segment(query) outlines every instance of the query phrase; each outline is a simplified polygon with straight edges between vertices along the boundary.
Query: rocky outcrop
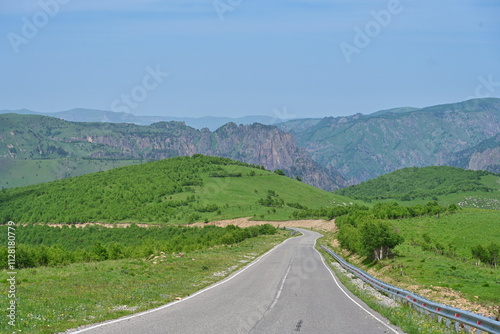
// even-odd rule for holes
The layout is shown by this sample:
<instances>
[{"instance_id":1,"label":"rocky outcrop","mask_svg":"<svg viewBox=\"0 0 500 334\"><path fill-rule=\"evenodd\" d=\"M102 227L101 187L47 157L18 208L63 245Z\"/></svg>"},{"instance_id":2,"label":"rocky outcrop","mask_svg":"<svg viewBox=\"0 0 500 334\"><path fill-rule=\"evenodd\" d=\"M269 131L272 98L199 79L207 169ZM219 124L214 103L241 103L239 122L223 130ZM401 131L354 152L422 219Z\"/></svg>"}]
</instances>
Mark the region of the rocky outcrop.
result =
<instances>
[{"instance_id":1,"label":"rocky outcrop","mask_svg":"<svg viewBox=\"0 0 500 334\"><path fill-rule=\"evenodd\" d=\"M352 184L368 180L395 170L407 167L419 167L439 165L450 165L460 167L456 162L458 153L474 147L484 141L500 133L500 99L478 99L454 104L436 106L415 110L405 110L398 112L387 112L370 115L356 115L348 117L326 118L314 122L310 120L296 120L280 125L280 128L293 134L298 144L303 148L322 166L339 172ZM495 160L495 150L485 151L473 157L478 148L469 152L471 166L465 164L462 168L486 168L491 171L491 163L489 159Z\"/></svg>"},{"instance_id":2,"label":"rocky outcrop","mask_svg":"<svg viewBox=\"0 0 500 334\"><path fill-rule=\"evenodd\" d=\"M308 184L327 190L334 190L347 185L340 174L327 171L311 158L305 150L297 146L293 136L274 127L255 123L251 125L239 125L229 123L213 132L207 129L198 130L187 126L181 122L162 122L147 126L127 124L95 123L74 123L42 116L24 115L0 115L1 119L9 120L11 127L17 129L19 136L0 132L0 157L3 152L7 158L15 154L15 158L26 159L71 157L101 159L133 159L156 160L178 156L198 154L226 157L252 164L261 165L270 170L282 169L289 177L298 177Z\"/></svg>"}]
</instances>

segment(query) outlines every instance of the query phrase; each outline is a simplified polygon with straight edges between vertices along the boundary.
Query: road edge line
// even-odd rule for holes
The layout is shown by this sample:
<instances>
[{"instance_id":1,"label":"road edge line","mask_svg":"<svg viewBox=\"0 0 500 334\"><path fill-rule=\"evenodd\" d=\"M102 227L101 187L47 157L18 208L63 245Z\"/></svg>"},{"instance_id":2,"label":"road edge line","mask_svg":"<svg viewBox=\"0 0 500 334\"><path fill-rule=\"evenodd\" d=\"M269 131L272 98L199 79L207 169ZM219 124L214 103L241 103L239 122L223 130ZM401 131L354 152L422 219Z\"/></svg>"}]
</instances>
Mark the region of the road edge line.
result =
<instances>
[{"instance_id":1,"label":"road edge line","mask_svg":"<svg viewBox=\"0 0 500 334\"><path fill-rule=\"evenodd\" d=\"M321 259L323 264L327 269L332 277L334 281L341 291L355 304L371 316L376 320L392 331L394 333L398 334L401 332L399 332L380 319L374 314L368 310L352 298L344 289L339 283L335 275L326 263L324 258L322 254L316 249L316 240L313 247L313 248L319 255Z\"/></svg>"},{"instance_id":2,"label":"road edge line","mask_svg":"<svg viewBox=\"0 0 500 334\"><path fill-rule=\"evenodd\" d=\"M89 325L89 327L74 331L71 330L60 333L63 334L76 334L85 332L94 329L102 327L123 321L146 315L152 313L162 310L195 297L201 294L225 283L231 280L239 275L243 272L257 263L263 258L280 246L284 245L287 241L293 238L288 238L281 243L275 246L271 249L257 258L246 266L240 269L234 273L220 281L213 284L186 297L181 300L174 301L158 307L138 313L130 315L116 319L109 320L104 322L93 325Z\"/></svg>"}]
</instances>

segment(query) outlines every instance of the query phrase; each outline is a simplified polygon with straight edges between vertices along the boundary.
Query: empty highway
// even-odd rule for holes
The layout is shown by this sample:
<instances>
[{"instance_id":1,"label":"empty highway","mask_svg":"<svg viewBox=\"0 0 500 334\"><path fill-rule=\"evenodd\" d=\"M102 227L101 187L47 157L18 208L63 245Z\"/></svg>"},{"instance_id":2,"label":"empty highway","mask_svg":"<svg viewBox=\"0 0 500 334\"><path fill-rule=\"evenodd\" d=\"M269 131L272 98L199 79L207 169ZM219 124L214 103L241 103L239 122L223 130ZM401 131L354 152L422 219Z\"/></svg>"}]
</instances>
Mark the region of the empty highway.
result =
<instances>
[{"instance_id":1,"label":"empty highway","mask_svg":"<svg viewBox=\"0 0 500 334\"><path fill-rule=\"evenodd\" d=\"M243 269L235 273L224 280L188 297L181 301L174 302L155 309L138 314L72 331L71 333L102 334L134 333L149 334L170 333L174 334L223 333L231 334L240 333L265 334L300 333L320 334L325 333L353 334L382 333L403 333L400 329L388 324L388 321L373 311L338 285L337 279L325 264L320 254L314 249L315 241L321 234L306 230L299 229L304 235L289 239Z\"/></svg>"}]
</instances>

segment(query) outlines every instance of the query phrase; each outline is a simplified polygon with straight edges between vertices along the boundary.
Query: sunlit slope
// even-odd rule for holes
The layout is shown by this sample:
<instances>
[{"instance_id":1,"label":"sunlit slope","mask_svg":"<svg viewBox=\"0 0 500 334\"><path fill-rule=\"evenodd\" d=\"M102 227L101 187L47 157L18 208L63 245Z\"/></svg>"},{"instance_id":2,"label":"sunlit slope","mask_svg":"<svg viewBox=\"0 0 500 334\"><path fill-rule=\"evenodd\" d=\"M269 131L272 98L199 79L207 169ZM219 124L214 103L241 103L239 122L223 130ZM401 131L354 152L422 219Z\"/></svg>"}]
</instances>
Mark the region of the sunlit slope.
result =
<instances>
[{"instance_id":1,"label":"sunlit slope","mask_svg":"<svg viewBox=\"0 0 500 334\"><path fill-rule=\"evenodd\" d=\"M43 184L3 190L0 194L0 221L5 222L11 220L22 223L48 222L61 223L94 222L177 222L181 223L250 216L262 219L290 219L295 210L343 205L350 201L346 198L313 187L296 180L265 170L258 166L254 166L228 159L196 155L192 157L180 157L113 169L109 171L90 174Z\"/></svg>"},{"instance_id":2,"label":"sunlit slope","mask_svg":"<svg viewBox=\"0 0 500 334\"><path fill-rule=\"evenodd\" d=\"M337 194L346 196L365 201L399 201L413 204L435 200L445 204L455 203L463 207L474 207L492 209L500 209L500 176L491 172L467 170L459 168L446 166L419 167L406 168L389 173L363 183L336 191Z\"/></svg>"}]
</instances>

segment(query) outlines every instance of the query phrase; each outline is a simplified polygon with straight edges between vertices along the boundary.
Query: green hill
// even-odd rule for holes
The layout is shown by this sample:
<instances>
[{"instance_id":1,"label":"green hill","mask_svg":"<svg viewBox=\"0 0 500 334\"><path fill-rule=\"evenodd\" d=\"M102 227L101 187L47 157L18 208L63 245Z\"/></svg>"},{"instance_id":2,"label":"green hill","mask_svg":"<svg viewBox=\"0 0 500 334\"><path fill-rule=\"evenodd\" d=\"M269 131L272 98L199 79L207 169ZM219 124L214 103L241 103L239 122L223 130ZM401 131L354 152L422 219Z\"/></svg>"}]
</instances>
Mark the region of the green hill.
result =
<instances>
[{"instance_id":1,"label":"green hill","mask_svg":"<svg viewBox=\"0 0 500 334\"><path fill-rule=\"evenodd\" d=\"M195 155L191 157L179 157L119 168L43 184L2 190L0 194L0 221L5 222L11 220L20 223L133 222L173 222L184 223L250 216L262 219L289 219L296 210L342 205L349 200L340 196L318 189L293 179L265 170L261 167L223 158Z\"/></svg>"},{"instance_id":2,"label":"green hill","mask_svg":"<svg viewBox=\"0 0 500 334\"><path fill-rule=\"evenodd\" d=\"M421 200L438 200L446 202L458 203L467 196L478 197L491 200L500 199L499 189L500 191L499 175L490 172L466 170L460 168L445 166L434 166L420 168L414 167L401 169L351 187L341 189L335 192L337 194L367 201L388 200L410 201Z\"/></svg>"},{"instance_id":3,"label":"green hill","mask_svg":"<svg viewBox=\"0 0 500 334\"><path fill-rule=\"evenodd\" d=\"M159 122L146 127L132 124L68 122L57 118L35 115L0 114L0 188L9 188L51 181L68 177L72 177L122 166L174 157L192 155L196 153L233 159L252 164L263 165L270 170L282 169L288 176L301 178L304 182L326 190L336 189L347 184L341 175L334 171L327 171L316 163L305 151L297 146L292 136L274 127L256 123L251 125L237 125L231 122L214 131L193 129L181 122Z\"/></svg>"}]
</instances>

